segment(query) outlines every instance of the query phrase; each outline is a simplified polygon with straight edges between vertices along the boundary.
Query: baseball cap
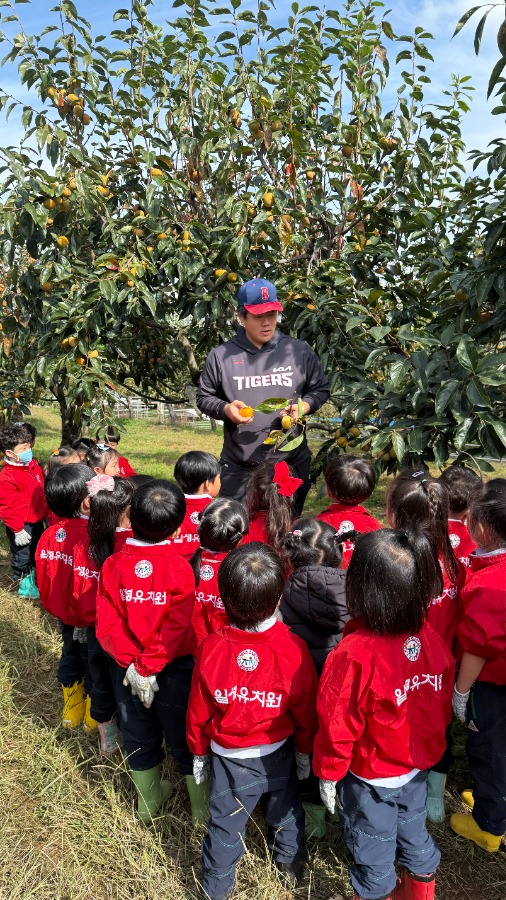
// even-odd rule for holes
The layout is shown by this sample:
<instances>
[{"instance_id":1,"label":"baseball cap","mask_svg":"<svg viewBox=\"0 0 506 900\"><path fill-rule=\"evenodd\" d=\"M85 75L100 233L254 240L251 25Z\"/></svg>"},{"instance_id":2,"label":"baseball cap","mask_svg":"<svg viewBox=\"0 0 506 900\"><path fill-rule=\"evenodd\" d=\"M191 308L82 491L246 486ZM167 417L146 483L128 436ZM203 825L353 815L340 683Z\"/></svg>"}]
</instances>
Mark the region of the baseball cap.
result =
<instances>
[{"instance_id":1,"label":"baseball cap","mask_svg":"<svg viewBox=\"0 0 506 900\"><path fill-rule=\"evenodd\" d=\"M239 288L237 294L237 303L239 309L243 308L248 312L254 315L260 315L272 311L283 312L283 307L277 299L277 292L274 284L264 279L257 278L244 283Z\"/></svg>"}]
</instances>

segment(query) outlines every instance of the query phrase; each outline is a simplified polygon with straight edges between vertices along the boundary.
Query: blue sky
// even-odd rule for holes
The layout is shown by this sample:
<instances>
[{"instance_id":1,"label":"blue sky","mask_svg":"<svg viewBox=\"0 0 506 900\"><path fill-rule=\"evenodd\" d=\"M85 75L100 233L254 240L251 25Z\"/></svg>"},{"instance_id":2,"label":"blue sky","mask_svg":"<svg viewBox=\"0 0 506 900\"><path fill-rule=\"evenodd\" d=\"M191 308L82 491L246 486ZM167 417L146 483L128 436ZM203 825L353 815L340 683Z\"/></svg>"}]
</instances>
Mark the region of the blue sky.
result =
<instances>
[{"instance_id":1,"label":"blue sky","mask_svg":"<svg viewBox=\"0 0 506 900\"><path fill-rule=\"evenodd\" d=\"M468 149L484 149L489 141L503 133L503 120L490 114L495 102L486 100L486 91L491 69L498 57L496 33L504 13L499 9L491 13L485 30L480 57L475 56L473 46L474 29L479 19L478 13L457 37L451 40L458 18L473 5L478 5L479 0L391 0L389 18L396 33L411 33L418 24L435 36L430 48L435 61L434 65L428 64L432 84L426 92L427 100L434 102L442 102L442 91L449 85L451 73L472 76L472 83L475 89L471 112L464 123L464 138ZM129 6L129 0L74 0L80 14L89 20L95 33L107 34L111 30L113 13L117 8ZM54 4L45 0L32 0L31 4L23 4L16 8L28 33L39 33L50 19L49 10ZM22 134L19 118L14 115L8 124L2 123L1 142L4 146L18 143ZM172 0L155 0L149 14L160 24L180 13L180 9L172 12ZM4 67L0 74L2 88L22 100L25 96L18 86L17 75L13 67ZM287 19L289 6L287 0L277 0L277 11L269 14L271 23ZM341 9L343 4L337 0L327 0L327 8ZM245 0L244 7L256 5L256 0ZM7 51L5 43L0 49L2 57ZM219 0L216 5L225 5Z\"/></svg>"}]
</instances>

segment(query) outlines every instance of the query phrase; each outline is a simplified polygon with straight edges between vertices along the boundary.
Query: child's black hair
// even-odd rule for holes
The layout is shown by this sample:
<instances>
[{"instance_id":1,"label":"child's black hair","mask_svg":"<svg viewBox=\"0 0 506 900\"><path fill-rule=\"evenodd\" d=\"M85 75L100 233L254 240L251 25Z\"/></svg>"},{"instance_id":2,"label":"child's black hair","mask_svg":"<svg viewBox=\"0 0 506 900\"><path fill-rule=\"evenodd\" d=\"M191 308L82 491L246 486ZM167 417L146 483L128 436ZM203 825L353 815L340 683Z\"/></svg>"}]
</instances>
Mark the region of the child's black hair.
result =
<instances>
[{"instance_id":1,"label":"child's black hair","mask_svg":"<svg viewBox=\"0 0 506 900\"><path fill-rule=\"evenodd\" d=\"M46 474L49 475L62 465L64 465L69 458L76 455L78 451L69 446L61 446L50 455L46 468Z\"/></svg>"},{"instance_id":2,"label":"child's black hair","mask_svg":"<svg viewBox=\"0 0 506 900\"><path fill-rule=\"evenodd\" d=\"M121 519L131 504L134 492L134 486L126 479L115 477L114 482L114 491L101 490L90 498L90 512L88 529L89 539L89 552L90 556L99 568L114 551L115 537L115 532Z\"/></svg>"},{"instance_id":3,"label":"child's black hair","mask_svg":"<svg viewBox=\"0 0 506 900\"><path fill-rule=\"evenodd\" d=\"M240 628L252 630L261 622L273 615L283 590L285 579L284 567L278 554L268 545L258 542L252 542L230 551L220 566L218 572L218 584L220 595L230 622Z\"/></svg>"},{"instance_id":4,"label":"child's black hair","mask_svg":"<svg viewBox=\"0 0 506 900\"><path fill-rule=\"evenodd\" d=\"M32 441L32 433L25 423L20 423L10 422L0 427L0 449L4 450L13 450L17 445L27 443L31 445Z\"/></svg>"},{"instance_id":5,"label":"child's black hair","mask_svg":"<svg viewBox=\"0 0 506 900\"><path fill-rule=\"evenodd\" d=\"M95 445L94 439L83 437L82 436L72 442L72 448L76 451L82 453L82 452L87 453L89 449Z\"/></svg>"},{"instance_id":6,"label":"child's black hair","mask_svg":"<svg viewBox=\"0 0 506 900\"><path fill-rule=\"evenodd\" d=\"M63 465L59 467L49 476L45 479L44 488L47 503L51 511L58 516L65 518L72 518L78 515L82 503L89 494L88 488L86 483L92 479L95 473L87 466L81 463L73 465Z\"/></svg>"},{"instance_id":7,"label":"child's black hair","mask_svg":"<svg viewBox=\"0 0 506 900\"><path fill-rule=\"evenodd\" d=\"M370 497L376 485L376 474L371 463L364 459L356 456L345 454L341 454L332 459L325 470L324 477L329 494L339 502L352 505L362 502Z\"/></svg>"},{"instance_id":8,"label":"child's black hair","mask_svg":"<svg viewBox=\"0 0 506 900\"><path fill-rule=\"evenodd\" d=\"M506 542L506 479L497 478L484 483L472 497L469 515L470 523L478 523L495 533L502 541Z\"/></svg>"},{"instance_id":9,"label":"child's black hair","mask_svg":"<svg viewBox=\"0 0 506 900\"><path fill-rule=\"evenodd\" d=\"M183 522L186 510L186 505L183 492L175 483L161 479L154 480L135 491L132 500L130 518L133 532L136 539L149 543L158 543L168 538L176 532Z\"/></svg>"},{"instance_id":10,"label":"child's black hair","mask_svg":"<svg viewBox=\"0 0 506 900\"><path fill-rule=\"evenodd\" d=\"M415 529L423 530L431 544L435 557L441 559L447 575L454 580L457 574L457 565L448 533L449 499L447 490L443 483L432 477L428 471L414 470L404 470L394 479L387 493L387 512L391 511L396 529L411 531Z\"/></svg>"},{"instance_id":11,"label":"child's black hair","mask_svg":"<svg viewBox=\"0 0 506 900\"><path fill-rule=\"evenodd\" d=\"M363 534L357 541L347 574L346 585L346 595L348 610L352 617L361 618L368 629L379 635L415 634L422 628L431 599L441 593L442 587L441 569L434 555L430 542L425 534L415 530L408 532L388 529Z\"/></svg>"},{"instance_id":12,"label":"child's black hair","mask_svg":"<svg viewBox=\"0 0 506 900\"><path fill-rule=\"evenodd\" d=\"M273 482L274 472L274 465L280 460L268 460L261 465L253 469L248 482L246 496L246 505L250 519L259 512L265 512L265 530L269 543L276 550L280 549L282 539L290 530L293 517L294 497L287 497L280 494L277 484ZM290 467L290 475L294 476L294 472Z\"/></svg>"},{"instance_id":13,"label":"child's black hair","mask_svg":"<svg viewBox=\"0 0 506 900\"><path fill-rule=\"evenodd\" d=\"M116 457L119 457L118 452L114 449L105 444L93 444L86 453L85 463L93 469L98 468L105 470L106 466Z\"/></svg>"},{"instance_id":14,"label":"child's black hair","mask_svg":"<svg viewBox=\"0 0 506 900\"><path fill-rule=\"evenodd\" d=\"M33 448L37 435L37 430L35 426L30 423L26 422L18 423L30 431L31 437L31 438L30 442Z\"/></svg>"},{"instance_id":15,"label":"child's black hair","mask_svg":"<svg viewBox=\"0 0 506 900\"><path fill-rule=\"evenodd\" d=\"M358 535L355 531L340 536L334 527L327 523L319 520L307 518L300 518L295 522L291 531L283 538L281 545L284 552L295 569L312 565L339 568L342 558L342 544L344 540L355 540Z\"/></svg>"},{"instance_id":16,"label":"child's black hair","mask_svg":"<svg viewBox=\"0 0 506 900\"><path fill-rule=\"evenodd\" d=\"M480 488L483 483L479 475L469 468L461 466L452 465L445 469L441 474L439 480L446 487L449 498L449 507L450 513L463 514L469 507L473 494Z\"/></svg>"},{"instance_id":17,"label":"child's black hair","mask_svg":"<svg viewBox=\"0 0 506 900\"><path fill-rule=\"evenodd\" d=\"M153 476L145 474L136 474L132 476L129 476L127 480L132 484L135 490L146 484L150 483L155 480Z\"/></svg>"},{"instance_id":18,"label":"child's black hair","mask_svg":"<svg viewBox=\"0 0 506 900\"><path fill-rule=\"evenodd\" d=\"M181 456L177 461L174 468L174 478L185 494L195 494L204 483L208 481L214 481L220 472L220 465L218 459L213 455L209 453L201 451L189 451Z\"/></svg>"},{"instance_id":19,"label":"child's black hair","mask_svg":"<svg viewBox=\"0 0 506 900\"><path fill-rule=\"evenodd\" d=\"M191 558L190 563L194 572L197 587L200 579L200 569L202 550L221 552L232 550L249 531L249 521L245 508L240 502L226 498L219 498L212 501L201 513L198 530L200 545Z\"/></svg>"}]
</instances>

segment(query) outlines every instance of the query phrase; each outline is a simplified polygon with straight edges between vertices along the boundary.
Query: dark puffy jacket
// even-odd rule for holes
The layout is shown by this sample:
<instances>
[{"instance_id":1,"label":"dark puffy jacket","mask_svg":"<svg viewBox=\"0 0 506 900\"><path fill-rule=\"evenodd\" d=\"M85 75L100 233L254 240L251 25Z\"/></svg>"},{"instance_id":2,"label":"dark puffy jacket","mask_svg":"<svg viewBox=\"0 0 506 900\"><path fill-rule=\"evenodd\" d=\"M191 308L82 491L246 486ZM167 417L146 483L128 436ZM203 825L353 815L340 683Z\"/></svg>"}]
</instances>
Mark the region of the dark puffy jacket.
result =
<instances>
[{"instance_id":1,"label":"dark puffy jacket","mask_svg":"<svg viewBox=\"0 0 506 900\"><path fill-rule=\"evenodd\" d=\"M301 637L307 645L313 659L318 675L320 675L328 653L341 641L344 628L350 617L347 611L345 594L346 570L313 565L300 568L292 572L285 585L279 609L279 615L295 634Z\"/></svg>"}]
</instances>

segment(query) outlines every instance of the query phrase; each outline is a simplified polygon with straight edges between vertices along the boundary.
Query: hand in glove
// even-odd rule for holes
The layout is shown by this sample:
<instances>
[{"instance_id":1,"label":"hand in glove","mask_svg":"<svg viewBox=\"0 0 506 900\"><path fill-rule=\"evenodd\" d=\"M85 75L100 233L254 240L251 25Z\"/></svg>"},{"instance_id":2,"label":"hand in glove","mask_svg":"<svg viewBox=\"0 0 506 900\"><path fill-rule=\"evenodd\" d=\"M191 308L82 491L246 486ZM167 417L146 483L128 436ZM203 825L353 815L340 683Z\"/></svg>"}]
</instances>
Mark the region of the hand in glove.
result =
<instances>
[{"instance_id":1,"label":"hand in glove","mask_svg":"<svg viewBox=\"0 0 506 900\"><path fill-rule=\"evenodd\" d=\"M155 692L159 690L155 675L147 676L142 676L137 670L133 662L131 663L126 672L123 682L124 687L130 685L131 689L133 695L138 697L146 708L150 707L154 699Z\"/></svg>"},{"instance_id":2,"label":"hand in glove","mask_svg":"<svg viewBox=\"0 0 506 900\"><path fill-rule=\"evenodd\" d=\"M194 756L193 761L193 775L197 784L200 784L210 779L211 759L209 754L201 756Z\"/></svg>"},{"instance_id":3,"label":"hand in glove","mask_svg":"<svg viewBox=\"0 0 506 900\"><path fill-rule=\"evenodd\" d=\"M311 764L310 755L308 754L297 751L295 751L296 771L298 781L299 780L304 780L310 777L311 771Z\"/></svg>"},{"instance_id":4,"label":"hand in glove","mask_svg":"<svg viewBox=\"0 0 506 900\"><path fill-rule=\"evenodd\" d=\"M336 807L340 809L342 808L341 804L337 795L337 782L328 780L320 779L319 786L321 798L327 810L332 814L334 814Z\"/></svg>"},{"instance_id":5,"label":"hand in glove","mask_svg":"<svg viewBox=\"0 0 506 900\"><path fill-rule=\"evenodd\" d=\"M452 702L453 711L455 715L461 722L465 723L466 719L466 713L468 698L469 700L470 690L463 694L460 693L455 685L453 693Z\"/></svg>"},{"instance_id":6,"label":"hand in glove","mask_svg":"<svg viewBox=\"0 0 506 900\"><path fill-rule=\"evenodd\" d=\"M22 547L28 545L31 541L31 535L23 528L21 531L14 534L14 539L16 546Z\"/></svg>"},{"instance_id":7,"label":"hand in glove","mask_svg":"<svg viewBox=\"0 0 506 900\"><path fill-rule=\"evenodd\" d=\"M81 644L87 644L87 628L75 627L73 631L73 640L78 642Z\"/></svg>"}]
</instances>

